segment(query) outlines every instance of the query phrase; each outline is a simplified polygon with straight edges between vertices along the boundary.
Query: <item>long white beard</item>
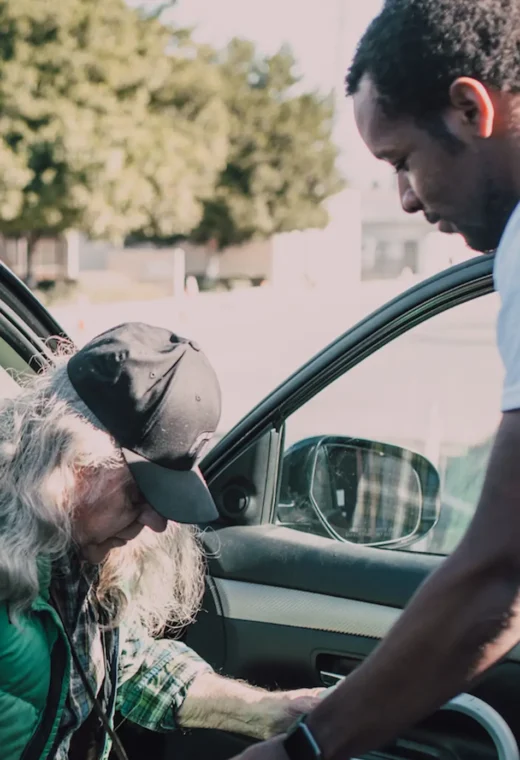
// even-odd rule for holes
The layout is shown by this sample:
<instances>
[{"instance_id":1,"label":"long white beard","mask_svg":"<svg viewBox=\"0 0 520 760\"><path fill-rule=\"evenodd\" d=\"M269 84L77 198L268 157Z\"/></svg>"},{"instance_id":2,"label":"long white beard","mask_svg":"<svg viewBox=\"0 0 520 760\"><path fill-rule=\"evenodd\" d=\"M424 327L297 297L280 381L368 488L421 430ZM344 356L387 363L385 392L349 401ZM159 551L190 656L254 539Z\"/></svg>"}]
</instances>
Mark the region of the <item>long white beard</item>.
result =
<instances>
[{"instance_id":1,"label":"long white beard","mask_svg":"<svg viewBox=\"0 0 520 760\"><path fill-rule=\"evenodd\" d=\"M100 606L105 609L115 625L127 617L140 617L151 633L159 633L165 628L182 628L193 620L199 609L204 588L205 561L197 530L192 526L170 523L164 533L155 533L147 528L135 539L122 548L112 550L102 566L97 596Z\"/></svg>"}]
</instances>

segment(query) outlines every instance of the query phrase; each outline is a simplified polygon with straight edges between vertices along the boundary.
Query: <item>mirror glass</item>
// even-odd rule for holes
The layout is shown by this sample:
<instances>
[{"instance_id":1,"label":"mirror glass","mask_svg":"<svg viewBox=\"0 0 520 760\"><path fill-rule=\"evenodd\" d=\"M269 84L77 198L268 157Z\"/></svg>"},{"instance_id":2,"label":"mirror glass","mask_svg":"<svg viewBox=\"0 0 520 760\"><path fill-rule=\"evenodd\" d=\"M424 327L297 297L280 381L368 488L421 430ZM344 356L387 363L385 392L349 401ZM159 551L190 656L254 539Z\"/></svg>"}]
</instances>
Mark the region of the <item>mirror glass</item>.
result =
<instances>
[{"instance_id":1,"label":"mirror glass","mask_svg":"<svg viewBox=\"0 0 520 760\"><path fill-rule=\"evenodd\" d=\"M310 495L317 515L338 538L363 545L381 545L410 537L417 531L421 517L422 501L421 482L405 450L401 456L376 449L365 449L341 443L325 443L316 447L311 479Z\"/></svg>"}]
</instances>

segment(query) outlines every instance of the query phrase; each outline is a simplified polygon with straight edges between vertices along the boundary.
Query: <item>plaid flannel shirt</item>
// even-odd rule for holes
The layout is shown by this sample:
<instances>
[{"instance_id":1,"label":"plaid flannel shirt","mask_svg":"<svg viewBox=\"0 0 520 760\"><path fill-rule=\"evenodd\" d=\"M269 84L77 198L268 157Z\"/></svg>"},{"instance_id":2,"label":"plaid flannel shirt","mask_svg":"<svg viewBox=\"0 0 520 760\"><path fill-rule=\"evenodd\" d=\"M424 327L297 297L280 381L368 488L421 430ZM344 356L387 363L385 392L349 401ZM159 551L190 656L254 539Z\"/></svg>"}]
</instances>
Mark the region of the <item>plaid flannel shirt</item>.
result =
<instances>
[{"instance_id":1,"label":"plaid flannel shirt","mask_svg":"<svg viewBox=\"0 0 520 760\"><path fill-rule=\"evenodd\" d=\"M434 522L438 509L438 500L432 497L433 484L427 500L422 492L422 483L428 481L432 467L428 461L409 450L401 449L388 454L385 445L374 442L366 449L331 444L337 455L333 458L324 446L320 451L313 468L310 494L308 484L298 484L296 489L287 488L278 512L280 523L318 535L330 536L330 527L350 542L365 544L395 540L412 535L418 524L418 504L423 503L423 516L431 515Z\"/></svg>"},{"instance_id":2,"label":"plaid flannel shirt","mask_svg":"<svg viewBox=\"0 0 520 760\"><path fill-rule=\"evenodd\" d=\"M168 732L176 729L175 714L182 704L193 680L202 672L212 672L211 667L194 652L181 642L169 639L152 639L141 624L123 625L117 630L103 632L91 593L98 579L98 569L93 566L82 566L77 556L73 555L55 566L53 576L53 587L58 598L68 631L72 633L73 644L91 685L106 712L115 698L115 706L124 718L152 731ZM55 760L67 760L72 736L90 715L93 706L73 662L71 665L70 688L60 726L60 742ZM119 656L115 682L109 677L116 650Z\"/></svg>"},{"instance_id":3,"label":"plaid flannel shirt","mask_svg":"<svg viewBox=\"0 0 520 760\"><path fill-rule=\"evenodd\" d=\"M417 505L421 503L421 485L416 471L419 466L415 460L415 456L411 451L403 450L400 457L377 455L377 444L374 444L371 456L360 458L356 502L349 539L353 541L370 542L375 540L383 542L397 539L411 534L417 526Z\"/></svg>"}]
</instances>

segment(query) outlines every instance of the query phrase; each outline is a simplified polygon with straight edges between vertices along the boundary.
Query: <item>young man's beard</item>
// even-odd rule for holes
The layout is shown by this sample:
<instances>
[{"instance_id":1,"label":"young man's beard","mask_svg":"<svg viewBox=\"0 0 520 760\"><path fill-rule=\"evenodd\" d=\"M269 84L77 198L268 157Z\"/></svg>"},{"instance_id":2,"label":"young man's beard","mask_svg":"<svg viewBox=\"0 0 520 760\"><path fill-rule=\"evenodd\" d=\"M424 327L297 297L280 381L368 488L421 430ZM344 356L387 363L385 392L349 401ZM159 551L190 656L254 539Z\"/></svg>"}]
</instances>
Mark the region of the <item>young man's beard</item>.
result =
<instances>
[{"instance_id":1,"label":"young man's beard","mask_svg":"<svg viewBox=\"0 0 520 760\"><path fill-rule=\"evenodd\" d=\"M514 193L501 188L493 178L488 176L484 181L484 188L481 203L481 214L477 216L475 226L461 227L459 229L467 243L472 249L484 253L489 253L496 250L509 220L517 205L519 200Z\"/></svg>"}]
</instances>

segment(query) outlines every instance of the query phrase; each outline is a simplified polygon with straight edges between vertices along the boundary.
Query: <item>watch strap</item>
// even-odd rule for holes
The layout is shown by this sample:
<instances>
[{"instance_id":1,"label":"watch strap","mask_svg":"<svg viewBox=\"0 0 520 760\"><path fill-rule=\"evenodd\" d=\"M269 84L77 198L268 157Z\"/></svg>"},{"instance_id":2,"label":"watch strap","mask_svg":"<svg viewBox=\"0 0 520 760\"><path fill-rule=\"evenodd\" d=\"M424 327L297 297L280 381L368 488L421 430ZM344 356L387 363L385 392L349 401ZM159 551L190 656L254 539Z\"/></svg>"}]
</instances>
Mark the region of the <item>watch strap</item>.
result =
<instances>
[{"instance_id":1,"label":"watch strap","mask_svg":"<svg viewBox=\"0 0 520 760\"><path fill-rule=\"evenodd\" d=\"M284 749L289 759L290 760L323 760L323 755L319 746L311 731L305 723L306 715L302 715L298 719L290 728L283 742Z\"/></svg>"}]
</instances>

